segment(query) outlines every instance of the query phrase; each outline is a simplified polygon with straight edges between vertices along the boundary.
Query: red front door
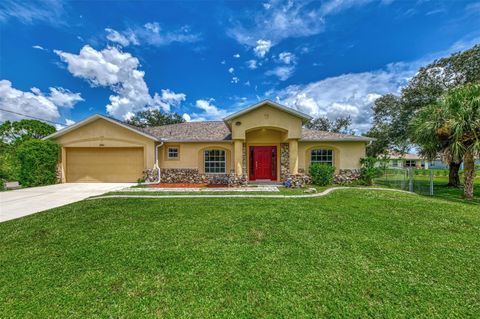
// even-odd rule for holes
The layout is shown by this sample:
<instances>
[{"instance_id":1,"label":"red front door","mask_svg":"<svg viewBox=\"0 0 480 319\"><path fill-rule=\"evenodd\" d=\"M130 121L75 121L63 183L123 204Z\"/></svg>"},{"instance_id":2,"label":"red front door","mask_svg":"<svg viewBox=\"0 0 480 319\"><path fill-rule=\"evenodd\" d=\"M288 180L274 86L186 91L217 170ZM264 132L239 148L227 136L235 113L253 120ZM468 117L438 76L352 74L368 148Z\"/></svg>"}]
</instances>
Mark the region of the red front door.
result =
<instances>
[{"instance_id":1,"label":"red front door","mask_svg":"<svg viewBox=\"0 0 480 319\"><path fill-rule=\"evenodd\" d=\"M277 153L276 146L250 146L250 180L262 180L260 179L276 180L277 178L276 174L277 168Z\"/></svg>"}]
</instances>

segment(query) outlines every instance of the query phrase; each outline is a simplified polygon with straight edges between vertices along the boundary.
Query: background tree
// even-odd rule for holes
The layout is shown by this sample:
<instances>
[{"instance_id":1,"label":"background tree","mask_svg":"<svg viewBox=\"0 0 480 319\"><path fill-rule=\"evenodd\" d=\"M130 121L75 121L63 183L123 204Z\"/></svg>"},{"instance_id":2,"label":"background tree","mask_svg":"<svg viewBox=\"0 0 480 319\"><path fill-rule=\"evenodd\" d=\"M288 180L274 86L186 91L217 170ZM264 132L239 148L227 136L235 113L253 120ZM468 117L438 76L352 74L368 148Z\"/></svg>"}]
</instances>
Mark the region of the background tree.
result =
<instances>
[{"instance_id":1,"label":"background tree","mask_svg":"<svg viewBox=\"0 0 480 319\"><path fill-rule=\"evenodd\" d=\"M36 139L40 139L53 133L56 131L55 127L46 123L36 120L28 120L15 121L7 121L1 124L0 125L0 178L7 180L18 180L20 171L20 164L17 155L17 150L24 142Z\"/></svg>"},{"instance_id":2,"label":"background tree","mask_svg":"<svg viewBox=\"0 0 480 319\"><path fill-rule=\"evenodd\" d=\"M464 165L464 194L465 198L469 199L473 198L473 193L475 170L474 159L480 152L480 84L469 84L451 89L437 102L426 107L416 114L411 123L412 133L412 140L426 151L432 153L440 149L449 154L453 161L460 161L463 157Z\"/></svg>"},{"instance_id":3,"label":"background tree","mask_svg":"<svg viewBox=\"0 0 480 319\"><path fill-rule=\"evenodd\" d=\"M367 150L369 156L374 157L385 153L389 150L394 150L400 152L404 152L408 148L408 144L405 138L406 134L405 132L406 128L402 127L399 117L403 107L401 97L392 94L388 94L381 97L376 100L372 109L373 111L373 118L372 127L365 135L378 139L372 143Z\"/></svg>"},{"instance_id":4,"label":"background tree","mask_svg":"<svg viewBox=\"0 0 480 319\"><path fill-rule=\"evenodd\" d=\"M333 121L328 119L327 117L320 117L313 119L305 125L306 128L330 132L346 134L353 134L354 132L350 127L352 123L351 117L348 116L344 117L339 117Z\"/></svg>"},{"instance_id":5,"label":"background tree","mask_svg":"<svg viewBox=\"0 0 480 319\"><path fill-rule=\"evenodd\" d=\"M149 127L160 126L164 125L182 123L186 121L179 114L175 113L166 113L162 111L155 109L150 109L143 111L137 112L133 117L126 121L127 124L133 125L139 127Z\"/></svg>"},{"instance_id":6,"label":"background tree","mask_svg":"<svg viewBox=\"0 0 480 319\"><path fill-rule=\"evenodd\" d=\"M374 119L372 129L365 134L378 139L369 150L369 155L376 155L389 149L404 151L412 142L412 136L408 128L415 114L430 105L435 104L438 99L450 89L464 84L480 82L480 45L475 45L473 48L439 59L420 69L416 75L410 80L406 87L402 89L401 96L386 95L376 101L373 109L374 113ZM458 173L461 163L456 161L455 156L446 156L450 168L449 181L449 186L459 186L460 181ZM443 151L442 142L438 141L430 145L438 145L437 153ZM420 154L432 154L432 149L424 149L420 146Z\"/></svg>"},{"instance_id":7,"label":"background tree","mask_svg":"<svg viewBox=\"0 0 480 319\"><path fill-rule=\"evenodd\" d=\"M40 139L49 135L56 132L56 128L53 126L43 122L36 120L31 120L23 119L25 120L15 121L14 122L8 121L5 122L0 125L0 138L4 143L9 144L18 144L29 139Z\"/></svg>"}]
</instances>

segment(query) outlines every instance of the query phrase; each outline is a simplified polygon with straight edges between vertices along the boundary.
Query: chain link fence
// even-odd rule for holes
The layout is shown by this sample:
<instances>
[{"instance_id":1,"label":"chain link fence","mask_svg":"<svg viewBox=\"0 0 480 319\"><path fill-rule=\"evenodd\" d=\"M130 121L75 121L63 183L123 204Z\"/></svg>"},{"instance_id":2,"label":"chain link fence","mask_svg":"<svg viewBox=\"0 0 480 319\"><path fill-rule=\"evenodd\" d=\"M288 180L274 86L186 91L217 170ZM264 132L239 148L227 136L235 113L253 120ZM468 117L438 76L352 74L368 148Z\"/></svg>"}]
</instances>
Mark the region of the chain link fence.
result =
<instances>
[{"instance_id":1,"label":"chain link fence","mask_svg":"<svg viewBox=\"0 0 480 319\"><path fill-rule=\"evenodd\" d=\"M448 180L448 170L430 169L400 168L396 169L386 168L382 170L382 175L375 179L375 184L381 186L404 190L420 194L433 196L435 193L435 185L437 185Z\"/></svg>"}]
</instances>

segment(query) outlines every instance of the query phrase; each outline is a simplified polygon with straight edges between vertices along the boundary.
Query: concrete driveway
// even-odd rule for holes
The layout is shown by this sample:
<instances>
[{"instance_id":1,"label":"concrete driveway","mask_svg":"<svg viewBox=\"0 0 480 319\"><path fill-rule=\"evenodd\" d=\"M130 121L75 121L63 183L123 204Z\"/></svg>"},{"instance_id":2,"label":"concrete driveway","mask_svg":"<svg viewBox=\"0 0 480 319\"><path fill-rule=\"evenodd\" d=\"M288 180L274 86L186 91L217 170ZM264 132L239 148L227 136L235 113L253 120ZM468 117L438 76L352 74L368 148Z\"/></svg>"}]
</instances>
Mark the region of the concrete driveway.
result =
<instances>
[{"instance_id":1,"label":"concrete driveway","mask_svg":"<svg viewBox=\"0 0 480 319\"><path fill-rule=\"evenodd\" d=\"M107 192L119 190L123 188L136 185L132 183L66 183L40 187L26 188L24 189L0 192L0 222L18 218L35 213L82 200L91 196L100 195Z\"/></svg>"}]
</instances>

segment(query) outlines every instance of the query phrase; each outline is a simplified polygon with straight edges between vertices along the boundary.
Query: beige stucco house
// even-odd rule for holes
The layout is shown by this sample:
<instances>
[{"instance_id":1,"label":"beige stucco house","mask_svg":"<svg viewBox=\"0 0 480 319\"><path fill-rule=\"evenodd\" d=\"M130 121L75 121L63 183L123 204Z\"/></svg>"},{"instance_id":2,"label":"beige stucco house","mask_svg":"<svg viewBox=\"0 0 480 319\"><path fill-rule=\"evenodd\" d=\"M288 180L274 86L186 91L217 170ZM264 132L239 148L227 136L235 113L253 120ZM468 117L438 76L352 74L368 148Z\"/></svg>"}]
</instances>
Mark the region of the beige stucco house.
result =
<instances>
[{"instance_id":1,"label":"beige stucco house","mask_svg":"<svg viewBox=\"0 0 480 319\"><path fill-rule=\"evenodd\" d=\"M267 100L251 106L229 116L220 121L192 122L148 128L137 128L101 115L95 115L46 137L61 144L61 174L63 182L134 182L143 177L145 170L155 169L153 179L157 176L157 171L161 171L161 180L173 182L193 182L231 178L242 179L246 181L257 181L261 180L282 181L288 176L306 173L312 162L334 165L338 173L347 170L355 170L360 168L360 158L365 156L366 145L373 139L364 137L325 132L303 128L304 124L310 120L310 116L295 110Z\"/></svg>"}]
</instances>

